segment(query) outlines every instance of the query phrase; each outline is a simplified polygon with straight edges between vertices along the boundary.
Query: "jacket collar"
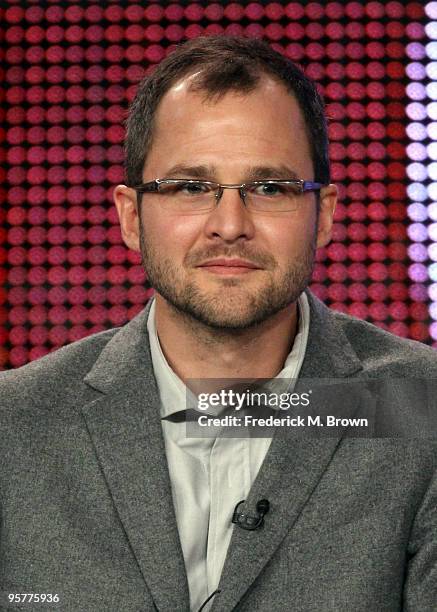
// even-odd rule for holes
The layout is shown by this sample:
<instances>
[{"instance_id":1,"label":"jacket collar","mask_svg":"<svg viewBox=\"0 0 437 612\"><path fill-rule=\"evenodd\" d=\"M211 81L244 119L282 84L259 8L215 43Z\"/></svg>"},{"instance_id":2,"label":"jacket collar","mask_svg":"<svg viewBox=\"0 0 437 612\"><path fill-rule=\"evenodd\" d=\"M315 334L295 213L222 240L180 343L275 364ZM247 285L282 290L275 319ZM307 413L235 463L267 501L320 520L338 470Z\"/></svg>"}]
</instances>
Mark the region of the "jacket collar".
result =
<instances>
[{"instance_id":1,"label":"jacket collar","mask_svg":"<svg viewBox=\"0 0 437 612\"><path fill-rule=\"evenodd\" d=\"M241 510L252 515L256 514L256 505L260 499L270 500L270 510L262 529L251 533L235 526L219 585L220 593L215 596L211 612L226 612L235 608L260 574L287 534L293 527L336 452L343 432L336 437L301 434L297 427L288 431L282 431L282 435L275 435L257 477ZM307 384L315 379L347 379L362 370L362 365L344 331L340 316L332 312L317 298L307 291L310 308L310 329L306 353L295 390L306 390ZM325 410L322 399L321 405L317 402L311 407L316 414Z\"/></svg>"},{"instance_id":2,"label":"jacket collar","mask_svg":"<svg viewBox=\"0 0 437 612\"><path fill-rule=\"evenodd\" d=\"M125 326L119 329L105 347L84 381L95 389L105 393L111 392L125 385L134 383L135 378L143 377L150 372L152 362L151 358L147 328L147 319L152 303L150 300L145 308ZM345 377L350 376L362 369L362 365L343 329L341 322L342 315L336 314L326 306L307 289L306 293L310 308L310 326L307 347L300 374L301 378Z\"/></svg>"},{"instance_id":3,"label":"jacket collar","mask_svg":"<svg viewBox=\"0 0 437 612\"><path fill-rule=\"evenodd\" d=\"M83 406L81 410L107 486L137 563L158 611L189 610L189 595L184 563L175 517L160 418L160 399L152 367L146 325L150 302L144 310L125 326L115 333L84 380L93 390L94 399Z\"/></svg>"},{"instance_id":4,"label":"jacket collar","mask_svg":"<svg viewBox=\"0 0 437 612\"><path fill-rule=\"evenodd\" d=\"M303 378L341 378L351 376L362 369L362 364L344 331L341 320L344 315L335 313L326 306L308 290L306 291L310 307L310 327L307 348L300 375Z\"/></svg>"}]
</instances>

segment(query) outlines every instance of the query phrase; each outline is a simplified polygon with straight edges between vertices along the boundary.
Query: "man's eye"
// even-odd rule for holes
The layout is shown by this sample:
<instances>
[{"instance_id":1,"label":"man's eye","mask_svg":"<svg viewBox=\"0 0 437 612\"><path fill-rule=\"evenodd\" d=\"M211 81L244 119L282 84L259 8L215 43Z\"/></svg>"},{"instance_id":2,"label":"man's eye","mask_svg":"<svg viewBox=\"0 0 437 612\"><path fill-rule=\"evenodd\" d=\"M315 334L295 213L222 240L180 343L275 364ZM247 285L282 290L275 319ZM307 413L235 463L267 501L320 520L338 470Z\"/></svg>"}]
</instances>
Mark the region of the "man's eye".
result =
<instances>
[{"instance_id":1,"label":"man's eye","mask_svg":"<svg viewBox=\"0 0 437 612\"><path fill-rule=\"evenodd\" d=\"M207 186L197 183L186 183L182 185L180 185L180 191L189 195L197 195L205 193L208 191Z\"/></svg>"},{"instance_id":2,"label":"man's eye","mask_svg":"<svg viewBox=\"0 0 437 612\"><path fill-rule=\"evenodd\" d=\"M163 194L169 195L190 196L194 196L201 195L210 191L209 186L201 183L193 183L186 181L188 182L174 183L161 183L159 187L159 191Z\"/></svg>"},{"instance_id":3,"label":"man's eye","mask_svg":"<svg viewBox=\"0 0 437 612\"><path fill-rule=\"evenodd\" d=\"M280 184L270 183L264 183L256 186L255 185L254 192L256 195L267 196L274 196L283 195L286 191L285 186Z\"/></svg>"}]
</instances>

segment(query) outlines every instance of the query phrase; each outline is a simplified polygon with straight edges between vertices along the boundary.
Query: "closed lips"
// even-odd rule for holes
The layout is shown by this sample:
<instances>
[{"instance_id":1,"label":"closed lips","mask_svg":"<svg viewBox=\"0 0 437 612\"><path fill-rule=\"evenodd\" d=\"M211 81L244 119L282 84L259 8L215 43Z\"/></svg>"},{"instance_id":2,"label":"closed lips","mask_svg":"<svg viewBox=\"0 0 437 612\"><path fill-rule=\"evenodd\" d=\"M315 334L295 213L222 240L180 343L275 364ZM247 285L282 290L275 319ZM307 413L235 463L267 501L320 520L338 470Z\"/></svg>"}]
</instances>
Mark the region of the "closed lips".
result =
<instances>
[{"instance_id":1,"label":"closed lips","mask_svg":"<svg viewBox=\"0 0 437 612\"><path fill-rule=\"evenodd\" d=\"M212 260L204 263L199 266L200 267L216 266L231 267L237 267L241 268L241 267L254 269L258 269L258 266L254 263L243 260L235 259L230 260L222 259L215 259L217 260Z\"/></svg>"}]
</instances>

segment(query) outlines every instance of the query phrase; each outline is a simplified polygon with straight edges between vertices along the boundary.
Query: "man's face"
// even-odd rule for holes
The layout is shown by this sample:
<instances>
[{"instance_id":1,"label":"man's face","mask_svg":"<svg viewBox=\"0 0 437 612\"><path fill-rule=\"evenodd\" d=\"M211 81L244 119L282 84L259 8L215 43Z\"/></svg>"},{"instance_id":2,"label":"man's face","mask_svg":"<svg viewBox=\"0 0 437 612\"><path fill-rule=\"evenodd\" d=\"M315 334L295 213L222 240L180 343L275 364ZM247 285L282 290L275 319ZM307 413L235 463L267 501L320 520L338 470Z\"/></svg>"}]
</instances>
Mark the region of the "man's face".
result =
<instances>
[{"instance_id":1,"label":"man's face","mask_svg":"<svg viewBox=\"0 0 437 612\"><path fill-rule=\"evenodd\" d=\"M125 241L131 248L140 249L150 283L161 296L176 309L212 328L221 329L244 329L266 320L295 301L310 280L315 248L328 242L335 200L335 189L332 185L323 192L318 224L315 193L302 193L298 211L281 213L251 212L246 209L237 190L225 190L215 210L193 214L163 210L159 195L143 194L140 224L131 208L136 194L127 188L115 195ZM153 141L144 170L144 182L160 178L196 178L230 184L273 178L314 180L313 167L303 117L296 101L283 86L266 76L257 89L248 94L230 92L217 101L206 101L204 93L190 90L190 77L181 81L167 92L158 108ZM244 260L253 264L252 269L204 265L215 259Z\"/></svg>"}]
</instances>

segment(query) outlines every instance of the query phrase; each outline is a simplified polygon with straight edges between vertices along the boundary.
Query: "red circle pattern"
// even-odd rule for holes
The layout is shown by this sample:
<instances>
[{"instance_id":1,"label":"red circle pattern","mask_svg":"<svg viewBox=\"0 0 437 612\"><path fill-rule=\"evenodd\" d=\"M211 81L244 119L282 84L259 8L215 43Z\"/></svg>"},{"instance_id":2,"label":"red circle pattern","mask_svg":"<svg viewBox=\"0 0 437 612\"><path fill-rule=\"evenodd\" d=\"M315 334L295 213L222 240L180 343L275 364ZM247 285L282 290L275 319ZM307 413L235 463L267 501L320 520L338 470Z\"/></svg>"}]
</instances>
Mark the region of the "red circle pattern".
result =
<instances>
[{"instance_id":1,"label":"red circle pattern","mask_svg":"<svg viewBox=\"0 0 437 612\"><path fill-rule=\"evenodd\" d=\"M0 133L3 176L0 241L0 369L18 367L67 343L115 325L122 325L138 313L152 294L138 256L123 246L111 190L123 178L123 119L138 82L182 40L216 33L245 35L268 40L276 49L299 63L318 84L327 104L333 181L338 184L340 194L331 243L317 253L312 285L313 292L333 308L366 319L398 335L429 343L426 296L422 290L410 291L408 276L405 155L405 48L408 38L419 40L425 36L423 4L416 2L238 2L140 3L134 0L118 4L28 1L27 5L11 0L3 11L4 67L0 89L5 102Z\"/></svg>"}]
</instances>

